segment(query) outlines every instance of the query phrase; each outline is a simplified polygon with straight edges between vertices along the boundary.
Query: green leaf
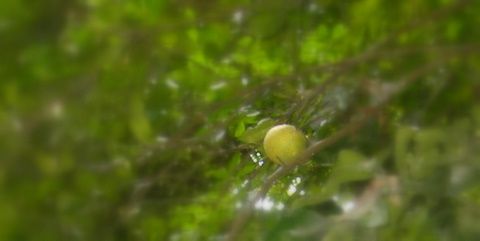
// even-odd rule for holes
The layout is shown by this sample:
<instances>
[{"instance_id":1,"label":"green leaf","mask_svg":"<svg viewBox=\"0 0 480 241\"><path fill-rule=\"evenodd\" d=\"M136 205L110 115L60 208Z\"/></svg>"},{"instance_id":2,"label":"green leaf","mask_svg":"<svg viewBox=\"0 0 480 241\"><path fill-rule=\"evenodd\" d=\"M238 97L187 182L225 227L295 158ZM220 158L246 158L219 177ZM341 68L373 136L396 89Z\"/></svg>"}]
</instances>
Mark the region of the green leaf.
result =
<instances>
[{"instance_id":1,"label":"green leaf","mask_svg":"<svg viewBox=\"0 0 480 241\"><path fill-rule=\"evenodd\" d=\"M374 174L376 166L374 161L370 160L357 151L347 149L340 151L339 156L337 162L333 168L331 176L331 182L334 182L338 184L346 182L365 180L371 178Z\"/></svg>"},{"instance_id":2,"label":"green leaf","mask_svg":"<svg viewBox=\"0 0 480 241\"><path fill-rule=\"evenodd\" d=\"M264 118L266 119L263 119L254 127L247 129L242 135L238 136L238 139L244 143L260 145L269 129L275 125L276 123L275 121L269 118Z\"/></svg>"},{"instance_id":3,"label":"green leaf","mask_svg":"<svg viewBox=\"0 0 480 241\"><path fill-rule=\"evenodd\" d=\"M148 118L145 110L144 103L140 98L136 98L132 100L130 108L130 128L135 137L140 141L144 142L148 140L151 134L150 122Z\"/></svg>"}]
</instances>

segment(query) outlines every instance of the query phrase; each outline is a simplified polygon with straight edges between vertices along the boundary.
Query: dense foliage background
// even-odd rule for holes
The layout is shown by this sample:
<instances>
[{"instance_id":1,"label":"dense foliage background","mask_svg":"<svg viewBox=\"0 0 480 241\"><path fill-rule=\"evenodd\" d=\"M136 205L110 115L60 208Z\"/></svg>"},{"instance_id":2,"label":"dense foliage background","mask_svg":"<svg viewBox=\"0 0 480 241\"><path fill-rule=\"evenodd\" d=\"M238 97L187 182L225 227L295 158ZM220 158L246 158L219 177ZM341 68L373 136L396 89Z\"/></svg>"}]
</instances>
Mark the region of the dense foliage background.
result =
<instances>
[{"instance_id":1,"label":"dense foliage background","mask_svg":"<svg viewBox=\"0 0 480 241\"><path fill-rule=\"evenodd\" d=\"M249 240L477 240L480 236L480 30L480 1L428 0L383 1L379 0L299 0L177 1L147 0L115 1L93 0L48 0L36 1L2 0L0 4L0 190L0 240L223 240L253 195L277 166L264 158L260 143L266 130L274 124L292 123L306 132L311 143L334 135L364 114L368 117L362 126L313 156L311 161L294 169L277 180L264 199L255 200L253 212L234 239Z\"/></svg>"}]
</instances>

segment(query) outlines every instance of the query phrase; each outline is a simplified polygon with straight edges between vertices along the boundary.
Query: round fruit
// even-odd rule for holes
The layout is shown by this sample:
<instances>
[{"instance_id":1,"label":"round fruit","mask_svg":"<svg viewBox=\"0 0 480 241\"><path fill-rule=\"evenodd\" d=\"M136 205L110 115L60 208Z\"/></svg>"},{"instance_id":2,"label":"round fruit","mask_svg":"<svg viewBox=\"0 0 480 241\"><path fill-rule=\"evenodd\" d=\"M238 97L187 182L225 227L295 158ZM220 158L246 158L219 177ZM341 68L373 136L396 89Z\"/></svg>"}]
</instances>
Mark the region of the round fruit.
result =
<instances>
[{"instance_id":1,"label":"round fruit","mask_svg":"<svg viewBox=\"0 0 480 241\"><path fill-rule=\"evenodd\" d=\"M278 164L285 165L291 164L300 153L305 150L306 146L306 139L303 133L291 125L283 124L272 127L267 133L264 139L263 145L267 156L269 159Z\"/></svg>"}]
</instances>

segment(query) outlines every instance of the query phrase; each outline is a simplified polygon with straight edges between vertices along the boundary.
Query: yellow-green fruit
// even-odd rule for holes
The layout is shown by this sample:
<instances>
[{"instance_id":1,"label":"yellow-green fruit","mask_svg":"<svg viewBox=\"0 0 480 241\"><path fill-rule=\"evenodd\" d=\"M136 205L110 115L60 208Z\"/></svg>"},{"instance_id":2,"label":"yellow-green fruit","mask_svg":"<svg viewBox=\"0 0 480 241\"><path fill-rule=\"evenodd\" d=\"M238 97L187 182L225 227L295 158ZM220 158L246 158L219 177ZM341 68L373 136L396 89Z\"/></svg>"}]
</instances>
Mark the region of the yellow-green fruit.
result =
<instances>
[{"instance_id":1,"label":"yellow-green fruit","mask_svg":"<svg viewBox=\"0 0 480 241\"><path fill-rule=\"evenodd\" d=\"M285 165L291 164L300 153L305 150L306 146L306 139L303 133L291 125L283 124L272 127L267 133L264 139L263 145L266 153L269 159L278 164Z\"/></svg>"}]
</instances>

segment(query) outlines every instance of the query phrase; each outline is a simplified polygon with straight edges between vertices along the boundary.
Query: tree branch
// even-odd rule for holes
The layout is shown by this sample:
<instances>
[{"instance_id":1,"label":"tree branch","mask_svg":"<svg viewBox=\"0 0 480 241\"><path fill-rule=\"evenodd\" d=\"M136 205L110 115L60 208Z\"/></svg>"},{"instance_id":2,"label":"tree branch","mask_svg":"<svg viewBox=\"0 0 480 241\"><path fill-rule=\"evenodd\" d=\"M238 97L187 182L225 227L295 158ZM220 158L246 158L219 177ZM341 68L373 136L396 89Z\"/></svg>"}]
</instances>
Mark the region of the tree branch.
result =
<instances>
[{"instance_id":1,"label":"tree branch","mask_svg":"<svg viewBox=\"0 0 480 241\"><path fill-rule=\"evenodd\" d=\"M253 213L255 203L264 198L270 189L277 180L291 172L296 167L307 163L313 155L336 143L354 133L365 125L372 116L373 116L387 104L392 97L399 93L413 82L433 68L437 64L431 63L413 71L406 76L400 83L399 89L391 94L386 100L377 106L373 107L368 107L361 111L355 116L351 122L335 133L324 139L313 143L303 152L289 165L282 166L275 170L267 179L253 198L247 202L233 222L226 239L228 241L233 241L237 240L241 231Z\"/></svg>"}]
</instances>

